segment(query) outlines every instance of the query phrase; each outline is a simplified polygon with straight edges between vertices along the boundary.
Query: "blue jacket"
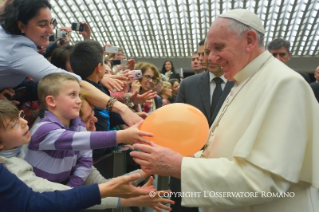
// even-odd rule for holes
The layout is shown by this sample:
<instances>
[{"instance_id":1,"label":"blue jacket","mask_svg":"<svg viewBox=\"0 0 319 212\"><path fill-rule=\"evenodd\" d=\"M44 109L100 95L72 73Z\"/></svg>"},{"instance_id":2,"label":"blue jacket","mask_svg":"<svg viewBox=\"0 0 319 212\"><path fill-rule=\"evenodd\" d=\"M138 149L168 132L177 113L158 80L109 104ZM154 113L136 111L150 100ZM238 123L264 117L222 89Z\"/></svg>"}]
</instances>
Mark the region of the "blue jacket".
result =
<instances>
[{"instance_id":1,"label":"blue jacket","mask_svg":"<svg viewBox=\"0 0 319 212\"><path fill-rule=\"evenodd\" d=\"M58 211L60 212L65 211L79 211L94 205L101 203L101 199L99 189L97 184L88 185L79 187L64 191L46 192L41 193L35 192L21 181L15 175L11 173L0 163L0 210L5 212L10 211L20 211L18 212L30 211L34 212L41 211L51 212Z\"/></svg>"}]
</instances>

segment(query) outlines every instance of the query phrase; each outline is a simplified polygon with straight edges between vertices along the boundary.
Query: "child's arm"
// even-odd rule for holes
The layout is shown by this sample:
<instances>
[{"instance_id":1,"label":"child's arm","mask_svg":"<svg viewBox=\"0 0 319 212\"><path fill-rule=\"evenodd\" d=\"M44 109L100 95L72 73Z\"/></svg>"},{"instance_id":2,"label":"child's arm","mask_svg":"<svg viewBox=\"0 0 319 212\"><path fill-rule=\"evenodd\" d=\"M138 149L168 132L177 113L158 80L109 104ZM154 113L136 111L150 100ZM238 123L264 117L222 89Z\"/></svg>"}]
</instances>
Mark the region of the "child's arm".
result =
<instances>
[{"instance_id":1,"label":"child's arm","mask_svg":"<svg viewBox=\"0 0 319 212\"><path fill-rule=\"evenodd\" d=\"M85 131L77 132L69 130L63 129L57 124L48 121L44 121L37 124L34 128L28 148L32 150L71 150L76 151L96 149L117 146L116 139L116 131L102 132L89 132ZM84 126L80 126L82 130L86 130Z\"/></svg>"},{"instance_id":2,"label":"child's arm","mask_svg":"<svg viewBox=\"0 0 319 212\"><path fill-rule=\"evenodd\" d=\"M115 146L119 143L126 143L130 144L139 143L149 143L149 141L140 136L147 136L152 137L152 134L148 133L138 130L138 128L142 122L140 122L132 127L125 130L114 132L116 131L110 131L90 132L84 131L80 132L76 132L69 130L63 129L55 123L49 122L44 121L37 124L34 129L31 140L28 146L29 149L34 150L70 150L77 151L104 148Z\"/></svg>"},{"instance_id":3,"label":"child's arm","mask_svg":"<svg viewBox=\"0 0 319 212\"><path fill-rule=\"evenodd\" d=\"M93 162L92 157L92 151L90 150L86 150L88 151L81 151L77 154L79 154L77 162L77 164L74 171L70 177L70 179L68 183L67 182L67 186L73 187L77 187L83 185L84 181L87 179L90 174L92 170L92 166Z\"/></svg>"}]
</instances>

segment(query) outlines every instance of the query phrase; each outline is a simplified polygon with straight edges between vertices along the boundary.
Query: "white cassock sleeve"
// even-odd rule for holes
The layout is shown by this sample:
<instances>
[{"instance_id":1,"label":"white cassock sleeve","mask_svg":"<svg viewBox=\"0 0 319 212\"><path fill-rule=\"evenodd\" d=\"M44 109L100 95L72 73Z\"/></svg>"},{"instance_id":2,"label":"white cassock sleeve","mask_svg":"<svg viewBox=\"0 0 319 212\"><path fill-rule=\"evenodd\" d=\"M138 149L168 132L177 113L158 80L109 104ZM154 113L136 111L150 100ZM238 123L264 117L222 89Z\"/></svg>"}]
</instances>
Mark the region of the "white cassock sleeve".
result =
<instances>
[{"instance_id":1,"label":"white cassock sleeve","mask_svg":"<svg viewBox=\"0 0 319 212\"><path fill-rule=\"evenodd\" d=\"M183 171L181 177L183 179L182 188L182 192L201 192L201 198L189 198L184 196L182 199L182 205L202 207L207 207L230 208L256 204L273 201L273 199L266 196L268 192L286 192L288 189L291 183L279 176L275 175L252 164L239 157L232 161L225 158L211 159L200 158L196 159L184 157L182 163ZM243 197L236 196L230 197L218 197L219 195L228 195L217 192L232 192ZM199 162L201 168L193 172L193 167L198 166ZM202 188L202 190L198 190L198 188Z\"/></svg>"}]
</instances>

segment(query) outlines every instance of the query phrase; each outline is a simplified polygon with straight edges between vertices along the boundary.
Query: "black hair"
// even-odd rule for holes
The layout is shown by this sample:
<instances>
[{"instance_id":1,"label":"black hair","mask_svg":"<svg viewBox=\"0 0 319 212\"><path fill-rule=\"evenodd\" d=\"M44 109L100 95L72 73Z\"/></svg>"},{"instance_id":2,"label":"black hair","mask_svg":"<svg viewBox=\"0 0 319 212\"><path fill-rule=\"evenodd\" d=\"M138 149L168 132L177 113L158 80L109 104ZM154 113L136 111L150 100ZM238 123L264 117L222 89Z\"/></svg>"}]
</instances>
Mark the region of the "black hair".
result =
<instances>
[{"instance_id":1,"label":"black hair","mask_svg":"<svg viewBox=\"0 0 319 212\"><path fill-rule=\"evenodd\" d=\"M198 45L201 46L203 46L205 44L205 40L207 39L204 39L200 41Z\"/></svg>"},{"instance_id":2,"label":"black hair","mask_svg":"<svg viewBox=\"0 0 319 212\"><path fill-rule=\"evenodd\" d=\"M173 86L174 83L176 82L180 82L179 79L175 78L171 78L170 80L169 78L169 83Z\"/></svg>"},{"instance_id":3,"label":"black hair","mask_svg":"<svg viewBox=\"0 0 319 212\"><path fill-rule=\"evenodd\" d=\"M64 45L60 47L53 50L51 57L51 60L50 60L52 64L59 68L66 70L66 62L69 60L71 52L72 52L73 48L73 46L69 45Z\"/></svg>"},{"instance_id":4,"label":"black hair","mask_svg":"<svg viewBox=\"0 0 319 212\"><path fill-rule=\"evenodd\" d=\"M268 47L267 45L268 50L278 49L282 47L285 47L288 53L290 52L290 42L287 40L280 38L279 38L272 40L268 45Z\"/></svg>"},{"instance_id":5,"label":"black hair","mask_svg":"<svg viewBox=\"0 0 319 212\"><path fill-rule=\"evenodd\" d=\"M18 26L17 22L20 21L25 25L27 25L29 21L37 15L40 9L44 8L48 8L51 9L51 5L48 0L13 0L13 2L9 4L6 5L4 10L2 14L0 14L0 23L3 29L9 34L18 35L22 35L22 33Z\"/></svg>"},{"instance_id":6,"label":"black hair","mask_svg":"<svg viewBox=\"0 0 319 212\"><path fill-rule=\"evenodd\" d=\"M168 60L166 60L163 65L161 72L163 74L167 73L166 72L165 65L166 62L170 62L172 67L171 69L172 73L175 73L175 69L173 64L172 61Z\"/></svg>"},{"instance_id":7,"label":"black hair","mask_svg":"<svg viewBox=\"0 0 319 212\"><path fill-rule=\"evenodd\" d=\"M94 71L98 64L103 64L104 56L104 52L102 47L99 42L92 40L84 40L86 41L81 41L75 44L75 45L70 55L70 62L73 72L77 74L83 78L86 78L90 76Z\"/></svg>"}]
</instances>

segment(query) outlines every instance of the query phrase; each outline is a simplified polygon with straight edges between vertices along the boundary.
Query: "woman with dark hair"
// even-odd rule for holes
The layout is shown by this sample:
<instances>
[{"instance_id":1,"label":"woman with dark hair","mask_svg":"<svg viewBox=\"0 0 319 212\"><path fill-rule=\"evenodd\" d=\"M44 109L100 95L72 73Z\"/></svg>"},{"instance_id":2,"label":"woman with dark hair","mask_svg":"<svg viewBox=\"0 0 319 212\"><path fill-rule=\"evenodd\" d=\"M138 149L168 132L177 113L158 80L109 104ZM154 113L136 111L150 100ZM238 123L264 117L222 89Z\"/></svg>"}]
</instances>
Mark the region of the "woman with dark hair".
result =
<instances>
[{"instance_id":1,"label":"woman with dark hair","mask_svg":"<svg viewBox=\"0 0 319 212\"><path fill-rule=\"evenodd\" d=\"M132 89L132 93L138 91L140 95L141 94L148 92L151 90L154 90L157 85L161 82L160 75L160 74L157 68L153 64L144 62L143 62L136 64L135 69L137 70L141 70L142 74L142 78L138 80L133 81L131 85ZM135 110L139 112L143 112L150 113L162 106L162 98L158 96L157 95L154 99L150 100L143 104L139 104L135 105Z\"/></svg>"},{"instance_id":2,"label":"woman with dark hair","mask_svg":"<svg viewBox=\"0 0 319 212\"><path fill-rule=\"evenodd\" d=\"M169 79L175 78L179 80L180 80L180 74L178 73L176 73L174 66L172 62L173 61L167 60L166 60L163 65L161 72L163 74Z\"/></svg>"},{"instance_id":3,"label":"woman with dark hair","mask_svg":"<svg viewBox=\"0 0 319 212\"><path fill-rule=\"evenodd\" d=\"M172 97L170 98L169 99L170 102L173 103L177 100L176 99L180 86L179 80L175 78L173 78L169 80L169 84L170 83L172 87L171 86L172 90Z\"/></svg>"},{"instance_id":4,"label":"woman with dark hair","mask_svg":"<svg viewBox=\"0 0 319 212\"><path fill-rule=\"evenodd\" d=\"M15 0L11 3L6 3L4 10L0 15L0 45L2 50L0 53L0 90L17 87L26 77L30 77L38 81L48 74L58 72L66 72L64 69L60 69L53 65L37 52L37 46L49 46L49 35L53 33L51 10L51 6L48 0ZM81 92L90 93L89 100L91 103L99 107L104 108L110 99L110 97L106 95L84 80L79 83L81 87ZM132 125L143 119L131 111L126 105L116 101L112 106L113 111L119 113L123 119L128 125ZM70 73L77 77L80 81L82 79L77 75Z\"/></svg>"}]
</instances>

